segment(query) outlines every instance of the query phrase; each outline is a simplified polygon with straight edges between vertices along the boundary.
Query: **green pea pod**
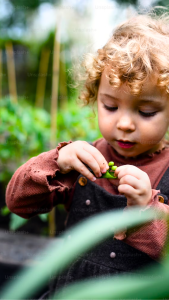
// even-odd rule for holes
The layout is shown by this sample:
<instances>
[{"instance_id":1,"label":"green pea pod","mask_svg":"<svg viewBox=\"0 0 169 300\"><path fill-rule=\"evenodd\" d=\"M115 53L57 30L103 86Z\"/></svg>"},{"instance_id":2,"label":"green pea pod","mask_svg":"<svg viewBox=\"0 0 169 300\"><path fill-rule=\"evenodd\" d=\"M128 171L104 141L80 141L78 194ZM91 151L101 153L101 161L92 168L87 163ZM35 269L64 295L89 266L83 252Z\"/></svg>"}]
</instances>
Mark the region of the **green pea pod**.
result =
<instances>
[{"instance_id":1,"label":"green pea pod","mask_svg":"<svg viewBox=\"0 0 169 300\"><path fill-rule=\"evenodd\" d=\"M107 172L101 175L103 176L97 178L99 178L99 179L103 178L110 179L115 179L119 178L115 176L114 173L117 168L117 166L114 166L114 161L113 163L112 161L108 163L109 167L109 170L105 171ZM92 174L93 174L95 175L93 171L91 170L90 170Z\"/></svg>"},{"instance_id":2,"label":"green pea pod","mask_svg":"<svg viewBox=\"0 0 169 300\"><path fill-rule=\"evenodd\" d=\"M102 176L98 178L103 178L112 179L116 179L119 177L114 176L114 172L111 172L110 174L109 169L106 173L102 174Z\"/></svg>"}]
</instances>

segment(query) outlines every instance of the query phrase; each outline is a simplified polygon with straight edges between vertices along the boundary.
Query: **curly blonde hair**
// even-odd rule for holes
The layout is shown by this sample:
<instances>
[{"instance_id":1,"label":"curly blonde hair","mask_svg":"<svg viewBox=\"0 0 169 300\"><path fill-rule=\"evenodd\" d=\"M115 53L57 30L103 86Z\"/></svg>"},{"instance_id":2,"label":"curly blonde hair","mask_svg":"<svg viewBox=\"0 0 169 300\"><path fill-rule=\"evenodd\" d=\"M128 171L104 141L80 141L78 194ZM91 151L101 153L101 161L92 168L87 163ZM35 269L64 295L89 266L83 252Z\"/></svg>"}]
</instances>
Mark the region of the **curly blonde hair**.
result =
<instances>
[{"instance_id":1,"label":"curly blonde hair","mask_svg":"<svg viewBox=\"0 0 169 300\"><path fill-rule=\"evenodd\" d=\"M115 88L119 88L124 82L128 85L132 94L135 95L139 95L142 89L144 82L151 76L155 74L158 76L157 85L162 88L165 88L166 92L169 93L169 17L167 13L163 14L160 16L152 12L148 14L138 15L126 21L117 27L108 41L102 49L98 49L97 54L87 53L81 65L85 68L85 75L80 74L79 78L83 81L83 88L78 98L86 105L95 102L97 98L97 94L102 73L106 67L109 67L109 83Z\"/></svg>"}]
</instances>

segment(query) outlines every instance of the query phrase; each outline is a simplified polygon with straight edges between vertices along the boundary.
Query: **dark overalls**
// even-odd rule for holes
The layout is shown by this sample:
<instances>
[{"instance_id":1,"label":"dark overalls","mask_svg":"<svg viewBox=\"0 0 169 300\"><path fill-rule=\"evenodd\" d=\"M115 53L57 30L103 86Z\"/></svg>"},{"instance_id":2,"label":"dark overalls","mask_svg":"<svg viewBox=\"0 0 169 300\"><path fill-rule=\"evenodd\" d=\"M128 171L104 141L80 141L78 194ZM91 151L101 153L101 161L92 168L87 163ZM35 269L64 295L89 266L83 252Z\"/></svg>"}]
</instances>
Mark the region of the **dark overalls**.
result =
<instances>
[{"instance_id":1,"label":"dark overalls","mask_svg":"<svg viewBox=\"0 0 169 300\"><path fill-rule=\"evenodd\" d=\"M50 292L54 294L58 289L78 280L82 280L91 277L115 275L121 273L133 273L142 268L157 262L156 262L145 253L134 248L119 240L114 239L111 237L86 254L80 257L65 271L51 281L50 288ZM113 195L95 183L87 179L80 174L77 181L69 215L67 225L68 228L95 214L107 211L119 209L124 209L127 205L127 198L122 195ZM162 178L156 189L161 191L160 195L161 195L160 201L168 205L169 193L169 168ZM107 180L106 178L101 180Z\"/></svg>"}]
</instances>

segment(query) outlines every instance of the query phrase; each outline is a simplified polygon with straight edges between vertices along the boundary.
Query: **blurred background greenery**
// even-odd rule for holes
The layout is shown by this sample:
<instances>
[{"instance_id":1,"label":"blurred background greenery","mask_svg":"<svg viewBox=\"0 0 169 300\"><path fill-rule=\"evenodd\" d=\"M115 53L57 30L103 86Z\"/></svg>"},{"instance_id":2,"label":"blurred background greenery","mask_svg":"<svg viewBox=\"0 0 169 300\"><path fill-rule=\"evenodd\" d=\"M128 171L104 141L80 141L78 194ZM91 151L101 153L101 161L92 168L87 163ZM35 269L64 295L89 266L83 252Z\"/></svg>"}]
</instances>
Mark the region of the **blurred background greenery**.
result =
<instances>
[{"instance_id":1,"label":"blurred background greenery","mask_svg":"<svg viewBox=\"0 0 169 300\"><path fill-rule=\"evenodd\" d=\"M167 0L115 0L93 1L53 0L31 0L26 2L21 0L0 0L0 120L0 207L1 211L0 226L4 228L8 226L10 230L16 230L28 221L12 214L5 205L5 189L11 177L17 168L32 157L56 147L59 141L79 140L94 141L101 136L98 129L97 120L93 113L91 108L86 107L82 109L77 104L79 89L72 88L72 84L76 84L73 69L76 70L76 63L81 62L85 53L94 52L105 44L115 26L129 17L135 15L137 10L143 11L148 10L157 5L168 6ZM48 220L48 214L38 216L46 224ZM41 235L48 235L48 228L42 230ZM60 206L59 210L63 211L64 207Z\"/></svg>"}]
</instances>

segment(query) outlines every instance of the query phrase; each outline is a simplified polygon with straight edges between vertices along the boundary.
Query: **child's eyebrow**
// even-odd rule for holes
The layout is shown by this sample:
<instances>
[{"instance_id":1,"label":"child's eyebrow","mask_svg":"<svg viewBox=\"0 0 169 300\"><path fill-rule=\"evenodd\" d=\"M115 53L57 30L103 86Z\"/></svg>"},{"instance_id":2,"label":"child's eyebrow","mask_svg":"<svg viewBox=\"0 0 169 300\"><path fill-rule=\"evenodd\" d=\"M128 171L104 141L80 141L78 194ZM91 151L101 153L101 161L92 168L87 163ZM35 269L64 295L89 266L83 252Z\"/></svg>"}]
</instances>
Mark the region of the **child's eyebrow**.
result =
<instances>
[{"instance_id":1,"label":"child's eyebrow","mask_svg":"<svg viewBox=\"0 0 169 300\"><path fill-rule=\"evenodd\" d=\"M159 105L162 105L162 102L157 100L156 98L153 98L153 100L151 99L138 99L138 102L141 103L151 103ZM100 93L101 96L105 96L113 99L114 100L120 101L119 100L121 99L118 98L108 94Z\"/></svg>"},{"instance_id":2,"label":"child's eyebrow","mask_svg":"<svg viewBox=\"0 0 169 300\"><path fill-rule=\"evenodd\" d=\"M119 100L120 99L108 94L100 93L101 96L105 96L111 98L115 100Z\"/></svg>"},{"instance_id":3,"label":"child's eyebrow","mask_svg":"<svg viewBox=\"0 0 169 300\"><path fill-rule=\"evenodd\" d=\"M140 103L152 103L153 104L162 106L164 104L160 101L147 99L142 99L138 100L139 102Z\"/></svg>"}]
</instances>

